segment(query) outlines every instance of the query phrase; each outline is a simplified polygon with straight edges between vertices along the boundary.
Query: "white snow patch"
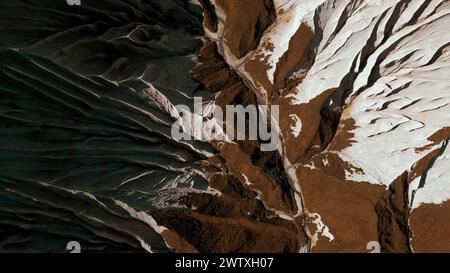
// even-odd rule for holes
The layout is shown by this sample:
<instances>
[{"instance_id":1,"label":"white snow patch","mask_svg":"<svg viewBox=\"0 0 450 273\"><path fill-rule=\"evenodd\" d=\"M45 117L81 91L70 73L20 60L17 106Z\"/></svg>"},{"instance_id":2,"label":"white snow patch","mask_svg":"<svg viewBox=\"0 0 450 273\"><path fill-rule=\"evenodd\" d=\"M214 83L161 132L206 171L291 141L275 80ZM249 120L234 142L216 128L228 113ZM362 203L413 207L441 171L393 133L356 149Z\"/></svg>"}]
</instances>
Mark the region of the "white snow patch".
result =
<instances>
[{"instance_id":1,"label":"white snow patch","mask_svg":"<svg viewBox=\"0 0 450 273\"><path fill-rule=\"evenodd\" d=\"M312 241L315 242L318 240L318 236L320 235L325 237L329 239L330 242L334 240L334 235L331 233L329 228L323 222L320 215L317 213L308 213L307 216L311 218L313 222L316 226L316 231L314 235L313 236Z\"/></svg>"},{"instance_id":2,"label":"white snow patch","mask_svg":"<svg viewBox=\"0 0 450 273\"><path fill-rule=\"evenodd\" d=\"M410 197L414 196L411 206L413 210L423 204L435 204L439 205L450 199L450 147L447 146L443 153L438 157L430 170L428 170L424 185L422 188L418 188L422 177L417 177L410 185ZM413 196L413 191L416 193Z\"/></svg>"},{"instance_id":3,"label":"white snow patch","mask_svg":"<svg viewBox=\"0 0 450 273\"><path fill-rule=\"evenodd\" d=\"M309 15L312 17L313 11L326 0L305 0L301 1L291 0L275 0L274 5L276 10L277 16L276 22L271 26L262 39L261 47L260 50L263 55L262 60L266 59L270 67L267 72L268 78L272 84L274 81L274 75L280 58L288 51L290 40L298 30L301 24L308 21L305 17Z\"/></svg>"},{"instance_id":4,"label":"white snow patch","mask_svg":"<svg viewBox=\"0 0 450 273\"><path fill-rule=\"evenodd\" d=\"M245 174L241 173L241 174L244 178L245 182L245 184L249 186L253 185L254 184L250 182L248 178Z\"/></svg>"},{"instance_id":5,"label":"white snow patch","mask_svg":"<svg viewBox=\"0 0 450 273\"><path fill-rule=\"evenodd\" d=\"M129 213L130 216L145 223L158 233L160 234L164 231L168 229L164 227L157 224L153 217L146 213L142 211L137 211L133 208L123 202L118 200L114 200L114 203L118 206L122 208Z\"/></svg>"},{"instance_id":6,"label":"white snow patch","mask_svg":"<svg viewBox=\"0 0 450 273\"><path fill-rule=\"evenodd\" d=\"M295 114L290 114L289 116L292 120L294 123L295 124L290 126L290 127L292 131L291 132L294 137L297 138L300 134L302 127L301 119Z\"/></svg>"}]
</instances>

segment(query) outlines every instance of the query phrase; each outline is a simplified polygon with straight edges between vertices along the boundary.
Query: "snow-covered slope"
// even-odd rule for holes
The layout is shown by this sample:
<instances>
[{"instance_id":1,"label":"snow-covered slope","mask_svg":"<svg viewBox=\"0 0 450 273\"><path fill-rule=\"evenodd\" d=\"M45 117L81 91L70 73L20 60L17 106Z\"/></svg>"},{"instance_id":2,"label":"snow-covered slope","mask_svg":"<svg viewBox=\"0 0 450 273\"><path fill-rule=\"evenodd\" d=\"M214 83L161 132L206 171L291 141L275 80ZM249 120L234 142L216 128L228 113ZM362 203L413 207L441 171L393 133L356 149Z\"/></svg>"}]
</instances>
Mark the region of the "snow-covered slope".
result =
<instances>
[{"instance_id":1,"label":"snow-covered slope","mask_svg":"<svg viewBox=\"0 0 450 273\"><path fill-rule=\"evenodd\" d=\"M408 202L398 214L414 218L414 210L424 204L441 205L450 199L450 177L446 171L449 167L446 160L446 144L450 136L450 66L449 53L450 35L445 26L450 24L450 3L446 1L399 0L391 1L362 0L286 1L274 1L275 20L261 35L259 46L250 49L244 58L238 60L226 49L223 57L257 96L260 103L282 105L280 127L283 143L280 155L285 158L285 170L295 167L306 213L324 212L321 218L324 224L330 223L330 232L337 231L335 245L318 242L317 250L362 250L364 241L377 240L385 230L395 229L383 220L387 210L392 211L393 203L387 204L374 215L366 211L379 205L384 195L398 186L396 182L405 172L409 175L402 190L408 197ZM362 221L357 237L346 242L352 247L336 246L347 239L344 221ZM406 237L408 242L403 248L410 251L414 249L414 230L403 227L400 235L392 235L393 241L397 237ZM232 20L220 5L217 9L223 25L240 23ZM367 201L337 195L341 191L362 196ZM220 49L229 46L229 41L214 39ZM351 211L353 202L361 202L362 211ZM384 245L384 251L395 251L401 249ZM317 196L315 187L325 192ZM340 220L331 214L340 214Z\"/></svg>"}]
</instances>

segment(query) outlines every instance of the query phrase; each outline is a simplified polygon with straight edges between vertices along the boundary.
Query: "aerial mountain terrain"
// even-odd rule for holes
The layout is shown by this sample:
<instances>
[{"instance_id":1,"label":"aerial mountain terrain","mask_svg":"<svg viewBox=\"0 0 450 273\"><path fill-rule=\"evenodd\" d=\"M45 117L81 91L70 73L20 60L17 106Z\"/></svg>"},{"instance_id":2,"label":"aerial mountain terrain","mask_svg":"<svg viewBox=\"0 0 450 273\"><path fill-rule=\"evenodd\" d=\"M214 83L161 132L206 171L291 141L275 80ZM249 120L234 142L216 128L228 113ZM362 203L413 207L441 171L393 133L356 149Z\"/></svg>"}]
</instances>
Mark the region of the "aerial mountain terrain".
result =
<instances>
[{"instance_id":1,"label":"aerial mountain terrain","mask_svg":"<svg viewBox=\"0 0 450 273\"><path fill-rule=\"evenodd\" d=\"M374 243L383 252L450 252L450 51L450 1L444 0L81 0L79 5L69 5L67 0L0 0L0 252L67 252L67 242L79 242L82 252L290 252L370 252ZM173 125L179 117L178 104L196 108L197 97L202 99L202 106L216 105L224 110L231 105L279 107L279 112L269 111L270 129L278 139L276 150L261 149L264 139L176 139L173 134ZM217 117L201 113L200 120L215 122ZM195 135L198 128L182 125L188 135Z\"/></svg>"}]
</instances>

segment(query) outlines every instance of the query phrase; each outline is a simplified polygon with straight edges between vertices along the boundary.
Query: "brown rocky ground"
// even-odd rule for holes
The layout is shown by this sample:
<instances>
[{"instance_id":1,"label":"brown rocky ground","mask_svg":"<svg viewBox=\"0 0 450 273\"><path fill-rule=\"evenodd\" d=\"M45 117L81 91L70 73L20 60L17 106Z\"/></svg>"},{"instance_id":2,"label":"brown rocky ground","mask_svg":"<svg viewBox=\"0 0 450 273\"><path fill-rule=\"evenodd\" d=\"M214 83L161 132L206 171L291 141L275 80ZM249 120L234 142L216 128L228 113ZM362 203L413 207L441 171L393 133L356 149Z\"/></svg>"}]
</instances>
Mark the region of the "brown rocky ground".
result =
<instances>
[{"instance_id":1,"label":"brown rocky ground","mask_svg":"<svg viewBox=\"0 0 450 273\"><path fill-rule=\"evenodd\" d=\"M304 90L295 90L304 80L304 72L313 66L324 33L318 7L312 19L314 27L303 22L290 39L288 48L279 59L271 82L267 73L271 66L263 48L273 51L275 46L266 39L265 32L269 31L279 16L284 16L285 10L277 10L271 1L203 0L205 29L220 35L218 40L206 38L192 76L217 95L216 102L219 106L256 104L281 105L279 129L282 141L281 150L274 152L261 152L257 141L218 142L212 143L219 155L204 162L209 186L220 191L221 195L193 194L183 200L184 204L196 209L188 213L173 211L152 213L158 222L185 238L189 247L174 242L175 251L189 251L191 246L201 252L297 252L301 250L316 252L368 252L369 242L379 242L382 252L441 252L450 251L446 234L449 229L450 202L439 205L427 204L411 210L410 184L416 177L424 176L438 155L439 150L429 150L435 145L449 139L448 127L442 128L429 137L430 144L416 150L430 152L396 178L387 186L349 179L347 173L364 174L364 170L342 159L338 154L355 143L354 132L358 127L352 114L353 102L349 94L358 95L361 90L352 90L355 79L369 56L377 50L376 32L370 36L360 54L361 62L353 61L351 69L336 87L325 89L307 103L292 103L292 95ZM409 5L404 3L395 7L386 26L383 43L393 32L395 21ZM346 23L346 16L352 12L359 3L353 2L346 7L336 26L336 32ZM298 136L292 135L293 115L300 118L302 128ZM366 87L370 87L380 74L376 71L371 73ZM411 20L410 24L418 23L417 16L425 10L423 6ZM231 53L223 52L223 48L228 48ZM336 1L325 1L335 6ZM384 59L389 53L381 54ZM319 79L325 81L327 76Z\"/></svg>"}]
</instances>

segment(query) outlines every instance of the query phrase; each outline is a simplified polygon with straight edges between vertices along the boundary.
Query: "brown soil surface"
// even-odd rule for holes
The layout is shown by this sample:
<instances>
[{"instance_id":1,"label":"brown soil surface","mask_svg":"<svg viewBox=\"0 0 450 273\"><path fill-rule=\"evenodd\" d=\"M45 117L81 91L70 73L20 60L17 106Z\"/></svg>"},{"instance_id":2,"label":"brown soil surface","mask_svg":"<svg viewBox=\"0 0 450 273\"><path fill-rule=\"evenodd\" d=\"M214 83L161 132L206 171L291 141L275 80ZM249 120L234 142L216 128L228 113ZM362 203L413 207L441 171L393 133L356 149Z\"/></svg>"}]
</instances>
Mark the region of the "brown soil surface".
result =
<instances>
[{"instance_id":1,"label":"brown soil surface","mask_svg":"<svg viewBox=\"0 0 450 273\"><path fill-rule=\"evenodd\" d=\"M275 18L273 2L269 0L254 0L250 1L234 0L217 0L216 3L224 12L226 16L226 20L223 39L234 55L238 58L245 56L250 51L256 49L263 33L273 22Z\"/></svg>"}]
</instances>

